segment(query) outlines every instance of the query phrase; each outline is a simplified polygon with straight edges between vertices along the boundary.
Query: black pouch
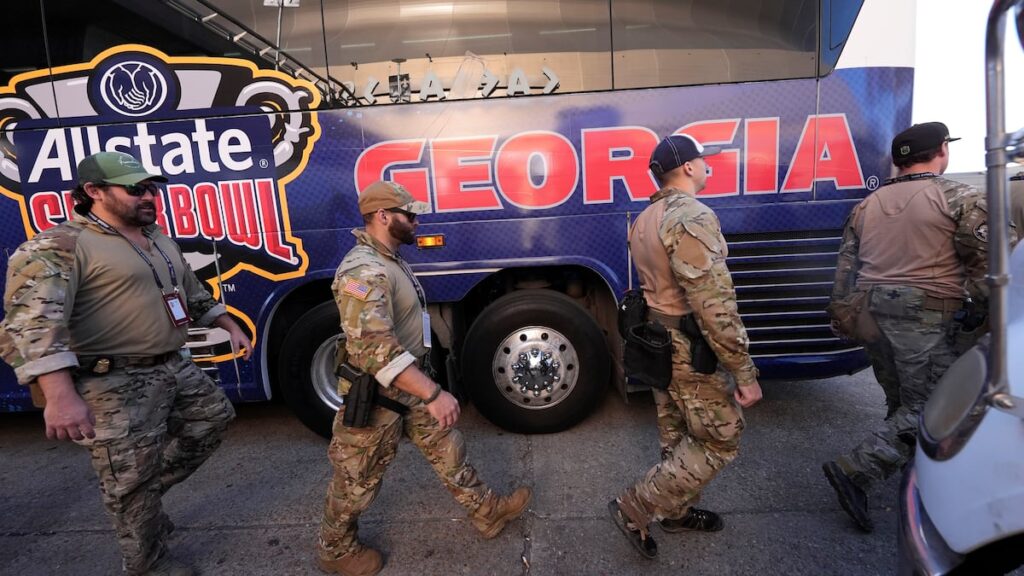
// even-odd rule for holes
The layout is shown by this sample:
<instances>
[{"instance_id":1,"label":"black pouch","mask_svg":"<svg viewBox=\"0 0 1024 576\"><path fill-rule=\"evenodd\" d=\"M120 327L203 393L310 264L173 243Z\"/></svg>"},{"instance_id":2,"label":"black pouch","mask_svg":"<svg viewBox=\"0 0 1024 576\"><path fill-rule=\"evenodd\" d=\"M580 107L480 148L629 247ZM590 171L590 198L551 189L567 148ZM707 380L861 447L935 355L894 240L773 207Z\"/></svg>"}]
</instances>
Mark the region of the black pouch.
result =
<instances>
[{"instance_id":1,"label":"black pouch","mask_svg":"<svg viewBox=\"0 0 1024 576\"><path fill-rule=\"evenodd\" d=\"M627 377L656 389L667 389L672 377L672 341L667 329L659 323L651 322L643 322L630 327L627 331L624 350L624 372Z\"/></svg>"},{"instance_id":2,"label":"black pouch","mask_svg":"<svg viewBox=\"0 0 1024 576\"><path fill-rule=\"evenodd\" d=\"M690 342L691 365L694 371L703 374L713 374L717 370L718 359L713 350L705 339L693 314L684 315L680 323L680 329Z\"/></svg>"},{"instance_id":3,"label":"black pouch","mask_svg":"<svg viewBox=\"0 0 1024 576\"><path fill-rule=\"evenodd\" d=\"M338 375L351 383L348 393L344 397L345 410L342 423L345 427L358 428L363 428L368 425L374 407L377 403L378 386L373 377L369 374L356 370L347 364L339 364L338 369Z\"/></svg>"},{"instance_id":4,"label":"black pouch","mask_svg":"<svg viewBox=\"0 0 1024 576\"><path fill-rule=\"evenodd\" d=\"M644 323L647 319L648 306L641 291L634 289L627 290L618 306L618 314L617 318L619 334L624 338L628 338L628 333L630 328Z\"/></svg>"}]
</instances>

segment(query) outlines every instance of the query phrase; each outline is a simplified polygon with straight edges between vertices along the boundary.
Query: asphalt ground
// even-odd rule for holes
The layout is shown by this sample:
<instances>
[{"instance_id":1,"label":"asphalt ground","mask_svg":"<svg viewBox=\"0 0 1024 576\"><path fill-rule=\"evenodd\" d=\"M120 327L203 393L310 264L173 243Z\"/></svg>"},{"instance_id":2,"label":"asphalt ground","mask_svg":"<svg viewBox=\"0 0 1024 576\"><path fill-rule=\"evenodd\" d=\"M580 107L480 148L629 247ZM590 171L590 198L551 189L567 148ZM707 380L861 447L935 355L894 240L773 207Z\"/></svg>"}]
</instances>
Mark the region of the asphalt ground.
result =
<instances>
[{"instance_id":1,"label":"asphalt ground","mask_svg":"<svg viewBox=\"0 0 1024 576\"><path fill-rule=\"evenodd\" d=\"M654 404L648 393L631 395L628 405L612 390L596 412L580 425L559 434L526 436L503 432L467 406L459 423L467 439L469 458L492 488L506 493L521 483L533 486L535 497L527 513L495 539L483 542L417 450L404 439L376 501L360 521L361 539L384 552L387 563L382 575L573 575L892 574L896 569L896 477L876 487L869 499L877 529L871 534L860 533L841 509L819 466L858 441L884 418L883 397L869 370L856 375L816 381L764 383L765 400L746 412L748 423L738 458L710 484L700 505L724 514L726 529L717 533L664 534L655 529L661 556L651 562L635 552L607 515L606 503L658 459ZM177 527L169 543L172 553L206 575L318 575L312 562L313 546L331 469L326 458L326 441L305 429L281 404L242 405L222 447L194 476L168 493L163 504ZM39 414L4 414L0 424L0 574L26 576L119 574L120 558L113 531L104 511L86 451L73 444L46 440Z\"/></svg>"}]
</instances>

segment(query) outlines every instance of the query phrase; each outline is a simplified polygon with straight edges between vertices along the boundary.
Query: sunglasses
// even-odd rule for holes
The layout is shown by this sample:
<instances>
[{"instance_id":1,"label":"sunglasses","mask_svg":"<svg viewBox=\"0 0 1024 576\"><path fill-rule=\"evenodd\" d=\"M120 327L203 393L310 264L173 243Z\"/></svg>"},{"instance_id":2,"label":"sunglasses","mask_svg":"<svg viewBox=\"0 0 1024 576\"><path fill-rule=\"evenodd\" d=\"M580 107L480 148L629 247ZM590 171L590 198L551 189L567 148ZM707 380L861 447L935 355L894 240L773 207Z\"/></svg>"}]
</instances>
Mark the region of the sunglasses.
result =
<instances>
[{"instance_id":1,"label":"sunglasses","mask_svg":"<svg viewBox=\"0 0 1024 576\"><path fill-rule=\"evenodd\" d=\"M136 197L140 197L144 195L148 192L157 197L160 193L160 188L154 182L144 182L128 185L121 185L104 182L105 186L122 186L130 196Z\"/></svg>"},{"instance_id":2,"label":"sunglasses","mask_svg":"<svg viewBox=\"0 0 1024 576\"><path fill-rule=\"evenodd\" d=\"M404 215L410 223L416 221L417 214L413 212L408 211L398 208L391 208L386 210L387 212Z\"/></svg>"}]
</instances>

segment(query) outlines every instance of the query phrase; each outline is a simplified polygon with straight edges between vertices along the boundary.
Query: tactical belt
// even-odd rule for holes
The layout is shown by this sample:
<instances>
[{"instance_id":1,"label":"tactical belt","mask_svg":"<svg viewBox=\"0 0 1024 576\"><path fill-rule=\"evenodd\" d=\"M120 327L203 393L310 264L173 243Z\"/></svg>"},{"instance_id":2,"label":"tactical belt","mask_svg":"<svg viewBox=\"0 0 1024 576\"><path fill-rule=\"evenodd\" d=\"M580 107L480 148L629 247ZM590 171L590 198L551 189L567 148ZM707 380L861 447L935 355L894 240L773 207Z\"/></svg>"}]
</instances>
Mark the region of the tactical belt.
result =
<instances>
[{"instance_id":1,"label":"tactical belt","mask_svg":"<svg viewBox=\"0 0 1024 576\"><path fill-rule=\"evenodd\" d=\"M648 318L659 323L668 328L679 329L683 315L669 315L663 314L652 309L648 309Z\"/></svg>"},{"instance_id":2,"label":"tactical belt","mask_svg":"<svg viewBox=\"0 0 1024 576\"><path fill-rule=\"evenodd\" d=\"M150 356L79 356L78 361L80 367L94 374L105 374L116 369L132 367L150 367L162 364L179 354L178 350Z\"/></svg>"},{"instance_id":3,"label":"tactical belt","mask_svg":"<svg viewBox=\"0 0 1024 576\"><path fill-rule=\"evenodd\" d=\"M927 310L938 311L945 313L953 313L960 310L963 305L962 299L956 298L939 298L926 295L923 308Z\"/></svg>"}]
</instances>

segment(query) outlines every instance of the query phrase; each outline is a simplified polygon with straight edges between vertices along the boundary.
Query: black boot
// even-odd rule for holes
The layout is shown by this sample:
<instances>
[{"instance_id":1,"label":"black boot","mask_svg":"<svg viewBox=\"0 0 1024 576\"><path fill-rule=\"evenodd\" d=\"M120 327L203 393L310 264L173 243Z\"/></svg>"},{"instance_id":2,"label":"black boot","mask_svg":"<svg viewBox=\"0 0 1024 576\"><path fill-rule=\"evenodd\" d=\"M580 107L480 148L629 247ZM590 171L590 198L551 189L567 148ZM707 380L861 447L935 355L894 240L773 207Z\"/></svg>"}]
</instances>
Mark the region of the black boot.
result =
<instances>
[{"instance_id":1,"label":"black boot","mask_svg":"<svg viewBox=\"0 0 1024 576\"><path fill-rule=\"evenodd\" d=\"M825 476L835 491L842 507L862 531L869 533L874 529L873 523L868 513L867 498L863 490L852 481L836 462L827 462L822 465Z\"/></svg>"},{"instance_id":2,"label":"black boot","mask_svg":"<svg viewBox=\"0 0 1024 576\"><path fill-rule=\"evenodd\" d=\"M714 512L691 507L683 517L678 519L663 519L659 523L663 531L670 533L675 533L689 531L696 531L715 532L724 529L724 523L720 515Z\"/></svg>"}]
</instances>

